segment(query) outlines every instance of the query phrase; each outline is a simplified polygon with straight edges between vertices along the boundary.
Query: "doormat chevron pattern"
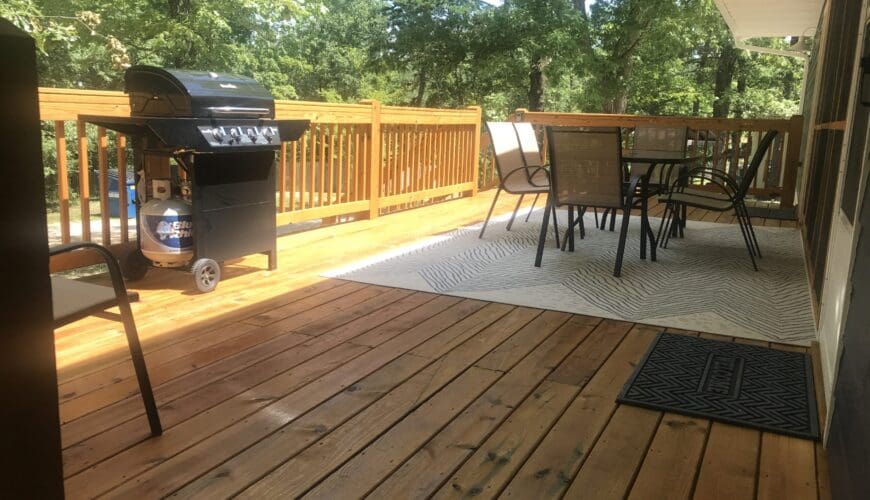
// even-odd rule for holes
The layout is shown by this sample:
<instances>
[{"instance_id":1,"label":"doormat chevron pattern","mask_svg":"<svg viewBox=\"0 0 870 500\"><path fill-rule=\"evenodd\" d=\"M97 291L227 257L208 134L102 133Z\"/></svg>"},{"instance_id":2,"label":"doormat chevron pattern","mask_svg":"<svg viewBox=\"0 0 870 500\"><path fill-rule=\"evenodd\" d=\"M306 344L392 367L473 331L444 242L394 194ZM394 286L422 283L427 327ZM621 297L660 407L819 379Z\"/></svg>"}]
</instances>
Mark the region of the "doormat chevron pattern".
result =
<instances>
[{"instance_id":1,"label":"doormat chevron pattern","mask_svg":"<svg viewBox=\"0 0 870 500\"><path fill-rule=\"evenodd\" d=\"M659 249L657 263L639 259L639 217L631 218L621 279L612 276L619 232L597 230L591 213L586 215L586 238L576 240L575 252L563 252L556 248L550 230L541 269L533 266L542 212L536 211L528 223L518 218L511 231L506 230L506 217L490 222L483 239L478 239L480 225L465 227L326 272L329 277L468 298L595 316L638 323L775 342L808 345L815 337L815 326L800 234L798 229L762 227L755 228L763 254L758 272L753 271L738 225L689 221L684 239L672 239L667 249ZM559 213L562 231L568 213ZM659 219L651 219L655 230Z\"/></svg>"},{"instance_id":2,"label":"doormat chevron pattern","mask_svg":"<svg viewBox=\"0 0 870 500\"><path fill-rule=\"evenodd\" d=\"M819 440L819 431L811 359L807 354L729 342L725 342L661 332L658 336L618 397L617 402L714 420L802 438Z\"/></svg>"}]
</instances>

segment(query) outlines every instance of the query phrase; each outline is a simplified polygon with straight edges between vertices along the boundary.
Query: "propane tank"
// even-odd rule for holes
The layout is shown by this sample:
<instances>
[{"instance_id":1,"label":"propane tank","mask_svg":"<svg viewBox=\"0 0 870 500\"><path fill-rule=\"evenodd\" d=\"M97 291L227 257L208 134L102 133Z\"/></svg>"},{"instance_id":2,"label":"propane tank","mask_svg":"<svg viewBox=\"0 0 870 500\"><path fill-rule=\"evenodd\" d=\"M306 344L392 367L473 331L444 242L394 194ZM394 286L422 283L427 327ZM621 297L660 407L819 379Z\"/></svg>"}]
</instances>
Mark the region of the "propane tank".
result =
<instances>
[{"instance_id":1,"label":"propane tank","mask_svg":"<svg viewBox=\"0 0 870 500\"><path fill-rule=\"evenodd\" d=\"M158 267L182 267L194 257L192 211L190 203L183 200L161 196L157 193L167 191L157 189L157 181L155 180L154 194L158 196L145 203L140 210L140 242L142 254Z\"/></svg>"}]
</instances>

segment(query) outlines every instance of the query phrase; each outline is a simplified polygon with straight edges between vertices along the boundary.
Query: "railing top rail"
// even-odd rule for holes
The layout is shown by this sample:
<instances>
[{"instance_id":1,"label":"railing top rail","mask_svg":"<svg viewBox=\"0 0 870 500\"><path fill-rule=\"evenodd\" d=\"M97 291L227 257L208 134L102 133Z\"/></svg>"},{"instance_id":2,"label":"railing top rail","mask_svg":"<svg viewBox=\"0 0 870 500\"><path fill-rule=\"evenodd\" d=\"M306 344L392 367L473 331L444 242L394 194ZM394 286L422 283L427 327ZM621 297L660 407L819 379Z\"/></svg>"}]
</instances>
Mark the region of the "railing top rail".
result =
<instances>
[{"instance_id":1,"label":"railing top rail","mask_svg":"<svg viewBox=\"0 0 870 500\"><path fill-rule=\"evenodd\" d=\"M46 120L76 120L80 114L87 114L117 116L129 116L129 102L126 94L119 91L69 89L41 87L39 91L41 119ZM316 123L331 123L362 124L371 123L372 106L371 102L358 104L348 103L333 103L287 100L275 100L276 118L304 118ZM457 109L440 109L393 106L381 106L381 122L385 124L456 125L475 125L479 120L479 110L467 108Z\"/></svg>"},{"instance_id":2,"label":"railing top rail","mask_svg":"<svg viewBox=\"0 0 870 500\"><path fill-rule=\"evenodd\" d=\"M789 129L793 117L756 119L718 118L679 116L660 116L587 113L532 112L519 108L512 117L517 120L527 121L536 124L574 126L616 126L631 127L641 125L685 126L702 130L725 130L764 131L774 129L785 131Z\"/></svg>"}]
</instances>

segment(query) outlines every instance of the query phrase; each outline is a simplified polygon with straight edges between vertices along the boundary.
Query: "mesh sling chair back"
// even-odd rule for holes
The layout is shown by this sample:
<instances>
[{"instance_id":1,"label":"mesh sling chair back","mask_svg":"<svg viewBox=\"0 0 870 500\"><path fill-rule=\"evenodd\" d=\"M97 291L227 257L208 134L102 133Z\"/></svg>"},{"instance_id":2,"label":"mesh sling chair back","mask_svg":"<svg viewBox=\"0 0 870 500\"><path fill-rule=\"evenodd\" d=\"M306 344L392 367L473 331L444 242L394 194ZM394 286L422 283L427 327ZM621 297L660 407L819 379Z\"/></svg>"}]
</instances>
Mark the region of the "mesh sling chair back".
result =
<instances>
[{"instance_id":1,"label":"mesh sling chair back","mask_svg":"<svg viewBox=\"0 0 870 500\"><path fill-rule=\"evenodd\" d=\"M627 190L623 183L621 148L622 144L620 128L550 127L547 131L551 178L551 194L547 203L553 207L564 205L580 208L580 217L584 208L605 208L613 211L622 210L623 216L613 276L620 276L627 232L634 195L640 178L634 176ZM540 267L550 210L545 210L535 262L535 266ZM573 221L569 220L569 231L573 231ZM569 233L569 237L573 239L573 234Z\"/></svg>"},{"instance_id":2,"label":"mesh sling chair back","mask_svg":"<svg viewBox=\"0 0 870 500\"><path fill-rule=\"evenodd\" d=\"M514 126L520 145L521 151L527 167L539 167L547 170L548 166L544 161L538 139L538 135L533 126L530 122L513 122ZM536 193L525 219L526 223L533 212L541 193ZM533 178L545 176L546 172L533 171Z\"/></svg>"},{"instance_id":3,"label":"mesh sling chair back","mask_svg":"<svg viewBox=\"0 0 870 500\"><path fill-rule=\"evenodd\" d=\"M478 237L483 237L490 218L502 190L520 196L506 229L511 230L515 217L523 198L527 194L544 194L549 192L550 183L549 172L539 164L532 166L527 165L517 132L512 122L487 122L486 126L490 136L496 167L499 177L499 183L497 191ZM540 155L538 155L538 163L540 163Z\"/></svg>"},{"instance_id":4,"label":"mesh sling chair back","mask_svg":"<svg viewBox=\"0 0 870 500\"><path fill-rule=\"evenodd\" d=\"M125 332L134 368L152 436L162 435L162 428L141 346L129 302L138 300L138 294L128 294L122 278L120 267L115 257L103 246L93 243L84 242L60 245L49 248L50 257L71 252L90 250L97 252L107 265L112 283L111 287L55 276L51 276L54 327L56 328L91 315L107 315L122 322ZM105 310L117 306L121 315L105 313Z\"/></svg>"},{"instance_id":5,"label":"mesh sling chair back","mask_svg":"<svg viewBox=\"0 0 870 500\"><path fill-rule=\"evenodd\" d=\"M778 132L770 129L762 138L739 183L723 171L708 167L698 167L682 174L672 187L666 199L667 205L659 231L662 247L666 248L671 232L670 226L674 223L674 216L678 205L694 207L721 212L733 209L754 269L758 270L755 257L762 257L760 247L745 204L745 198L769 149ZM713 187L711 191L690 187L697 183L706 183Z\"/></svg>"},{"instance_id":6,"label":"mesh sling chair back","mask_svg":"<svg viewBox=\"0 0 870 500\"><path fill-rule=\"evenodd\" d=\"M634 131L634 150L670 152L685 154L687 150L688 140L688 127L681 127L637 126ZM651 185L657 187L659 192L670 184L673 176L673 165L662 165L652 172L649 181ZM647 171L650 165L632 164L633 174Z\"/></svg>"}]
</instances>

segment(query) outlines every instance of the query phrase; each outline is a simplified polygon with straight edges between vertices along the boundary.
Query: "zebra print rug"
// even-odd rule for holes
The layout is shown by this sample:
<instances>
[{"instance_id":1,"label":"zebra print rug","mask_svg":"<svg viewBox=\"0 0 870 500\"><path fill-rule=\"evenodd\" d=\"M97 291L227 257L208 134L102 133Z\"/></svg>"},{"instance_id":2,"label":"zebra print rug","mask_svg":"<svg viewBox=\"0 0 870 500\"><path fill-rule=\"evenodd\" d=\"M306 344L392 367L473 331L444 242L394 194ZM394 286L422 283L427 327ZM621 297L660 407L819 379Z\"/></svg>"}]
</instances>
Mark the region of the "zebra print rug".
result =
<instances>
[{"instance_id":1,"label":"zebra print rug","mask_svg":"<svg viewBox=\"0 0 870 500\"><path fill-rule=\"evenodd\" d=\"M621 279L612 276L619 232L595 230L592 215L585 216L586 238L576 240L575 253L557 250L550 230L541 269L533 266L542 213L538 209L527 224L519 220L506 232L506 217L491 221L483 240L478 239L480 225L466 227L326 273L329 277L476 299L761 340L806 345L816 337L800 235L797 229L758 227L756 231L763 254L758 272L753 271L738 225L690 221L683 239L671 239L667 249L658 249L658 261L639 260L639 218L632 216ZM563 211L558 217L564 226L567 216ZM652 218L653 228L658 229L659 220Z\"/></svg>"}]
</instances>

